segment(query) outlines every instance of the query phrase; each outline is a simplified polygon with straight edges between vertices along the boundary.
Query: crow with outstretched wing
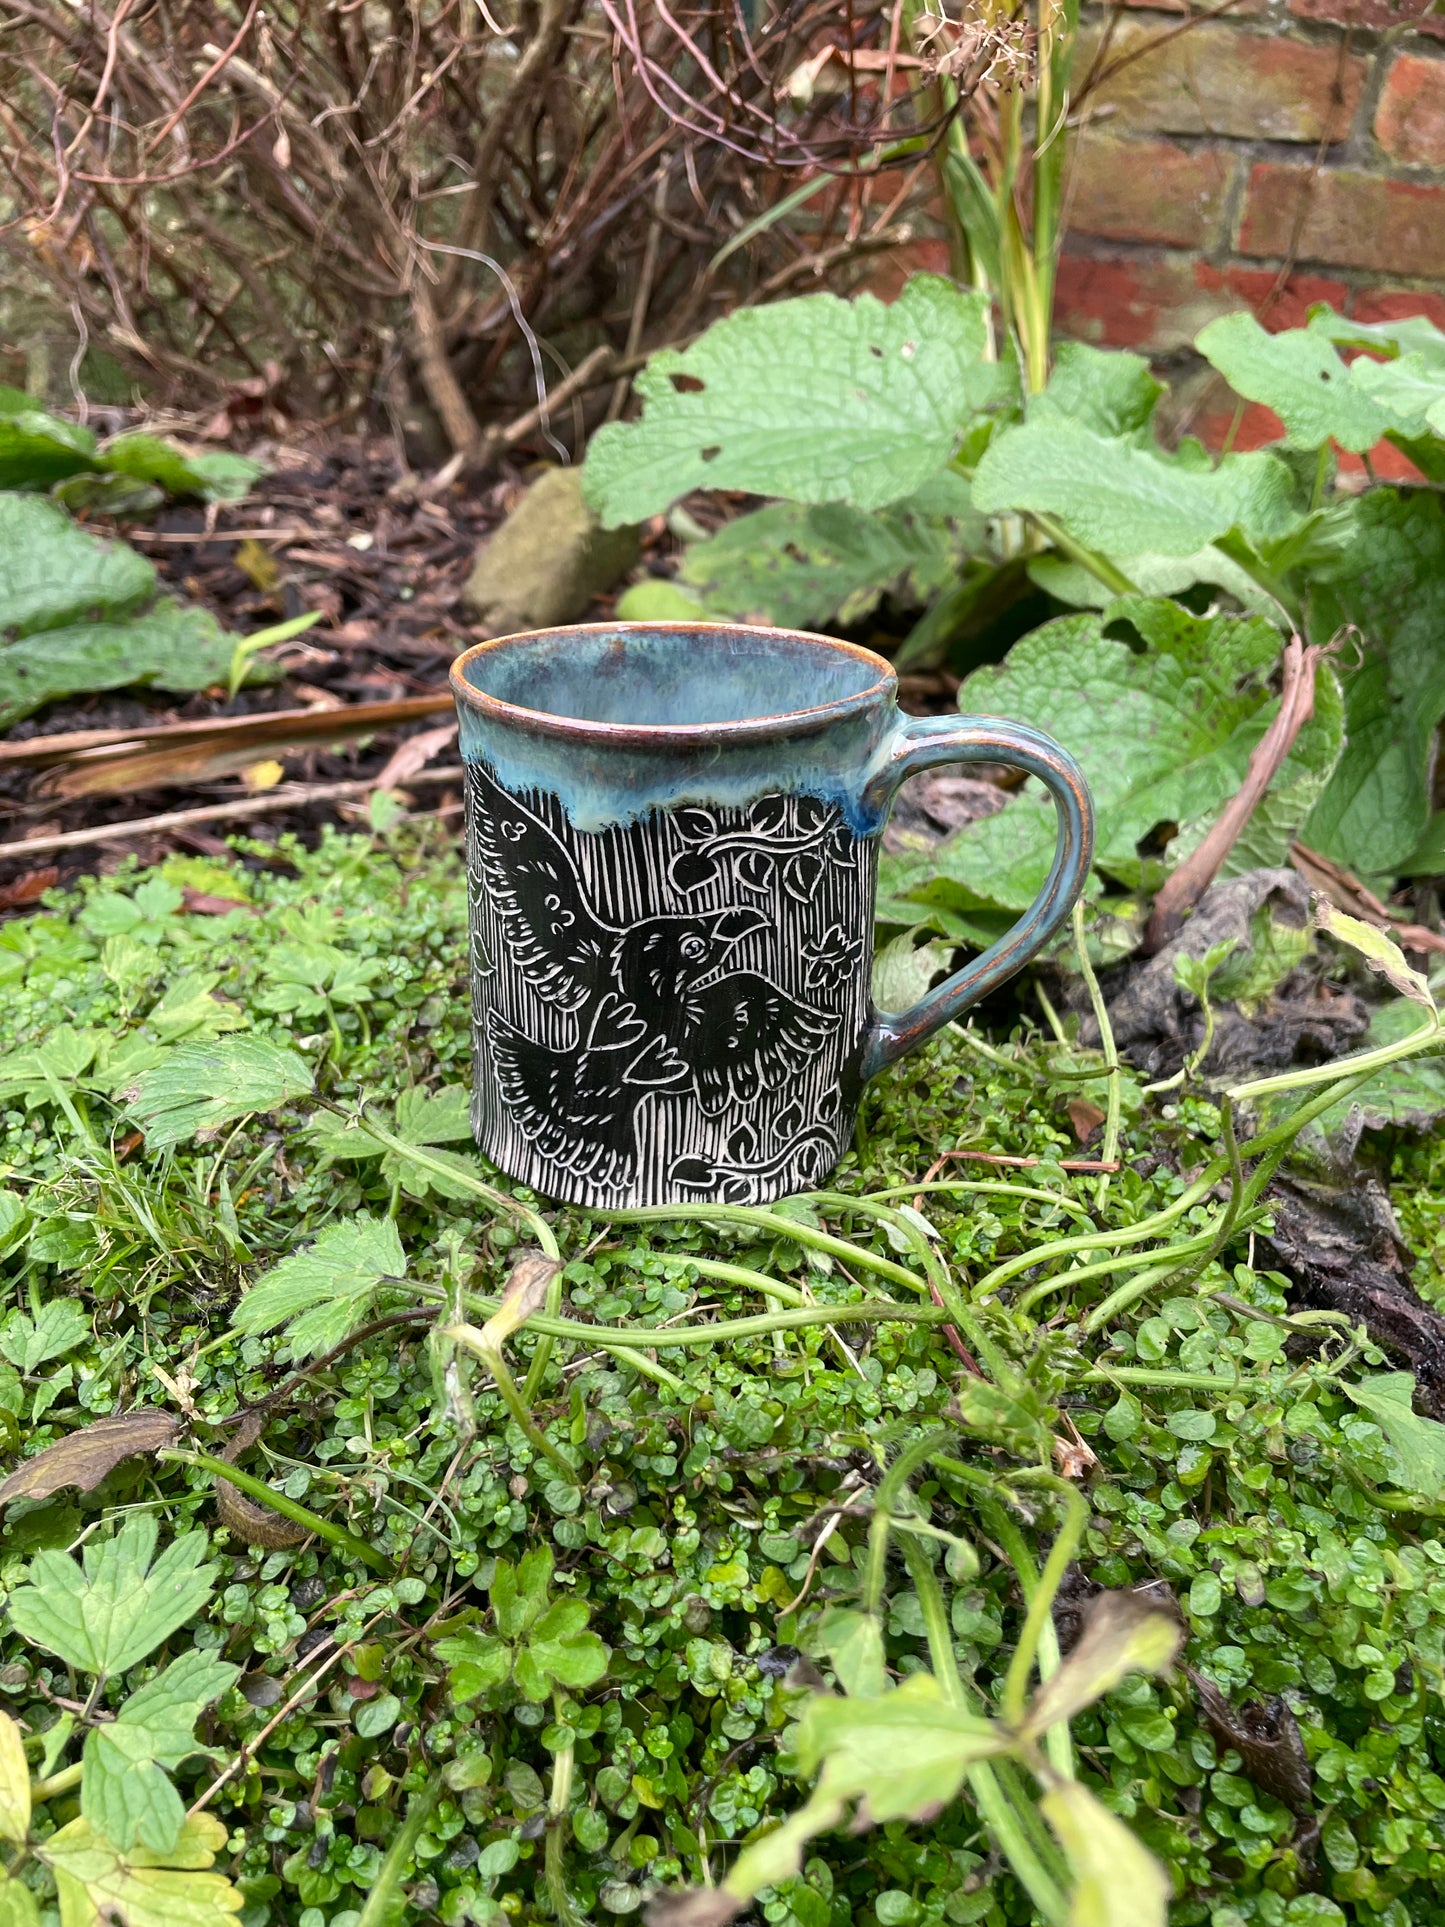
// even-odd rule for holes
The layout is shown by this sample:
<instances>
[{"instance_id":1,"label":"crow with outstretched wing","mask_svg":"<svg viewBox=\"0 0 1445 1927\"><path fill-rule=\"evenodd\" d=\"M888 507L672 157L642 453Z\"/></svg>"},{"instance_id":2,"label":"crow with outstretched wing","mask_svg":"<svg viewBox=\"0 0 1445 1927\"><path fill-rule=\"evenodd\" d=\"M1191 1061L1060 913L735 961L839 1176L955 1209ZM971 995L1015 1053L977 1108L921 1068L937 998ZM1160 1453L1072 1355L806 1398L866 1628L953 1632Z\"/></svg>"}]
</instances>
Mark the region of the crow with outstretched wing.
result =
<instances>
[{"instance_id":1,"label":"crow with outstretched wing","mask_svg":"<svg viewBox=\"0 0 1445 1927\"><path fill-rule=\"evenodd\" d=\"M652 1091L693 1095L706 1115L720 1115L730 1104L747 1105L803 1068L838 1025L838 1015L805 1005L757 972L727 969L738 946L770 921L755 908L650 917L624 930L606 922L590 903L572 857L542 819L480 771L473 790L475 858L510 957L542 999L579 1018L579 1047L561 1050L535 1041L494 1010L487 1019L488 1038L503 1097L517 1126L544 1156L604 1185L622 1183L635 1165L637 1108Z\"/></svg>"}]
</instances>

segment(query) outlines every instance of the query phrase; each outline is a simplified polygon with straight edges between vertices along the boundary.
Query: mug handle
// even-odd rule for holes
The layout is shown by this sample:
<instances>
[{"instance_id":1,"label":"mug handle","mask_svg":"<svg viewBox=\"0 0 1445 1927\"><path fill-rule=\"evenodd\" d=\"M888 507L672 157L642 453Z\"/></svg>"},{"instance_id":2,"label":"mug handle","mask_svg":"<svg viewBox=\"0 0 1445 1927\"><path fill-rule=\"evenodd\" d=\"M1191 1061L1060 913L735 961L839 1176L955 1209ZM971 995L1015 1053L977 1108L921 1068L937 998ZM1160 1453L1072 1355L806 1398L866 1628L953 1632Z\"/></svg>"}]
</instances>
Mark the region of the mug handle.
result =
<instances>
[{"instance_id":1,"label":"mug handle","mask_svg":"<svg viewBox=\"0 0 1445 1927\"><path fill-rule=\"evenodd\" d=\"M1037 777L1051 793L1056 808L1057 842L1051 870L1036 899L1010 931L902 1014L875 1011L861 1070L865 1081L908 1052L1017 971L1040 950L1070 912L1089 874L1094 844L1094 805L1078 763L1051 738L1029 727L997 718L966 716L901 718L864 790L865 809L877 820L884 820L904 779L941 764L1003 764Z\"/></svg>"}]
</instances>

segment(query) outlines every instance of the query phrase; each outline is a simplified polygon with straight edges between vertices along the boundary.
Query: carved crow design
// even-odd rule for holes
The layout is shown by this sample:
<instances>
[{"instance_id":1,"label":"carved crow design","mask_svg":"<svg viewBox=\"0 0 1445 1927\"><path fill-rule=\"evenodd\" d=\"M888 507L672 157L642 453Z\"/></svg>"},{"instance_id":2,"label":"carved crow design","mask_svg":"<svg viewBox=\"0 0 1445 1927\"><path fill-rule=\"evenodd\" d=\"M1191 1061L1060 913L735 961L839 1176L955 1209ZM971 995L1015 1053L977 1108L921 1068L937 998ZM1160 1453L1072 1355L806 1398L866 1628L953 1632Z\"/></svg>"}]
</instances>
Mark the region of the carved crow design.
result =
<instances>
[{"instance_id":1,"label":"carved crow design","mask_svg":"<svg viewBox=\"0 0 1445 1927\"><path fill-rule=\"evenodd\" d=\"M512 963L545 1001L578 1020L578 1048L561 1051L532 1040L493 1011L487 1032L502 1091L516 1123L543 1155L602 1183L625 1182L636 1161L636 1110L651 1091L689 1094L708 1116L745 1106L801 1069L838 1025L837 1015L802 1004L761 974L727 969L737 945L769 922L753 908L651 916L626 929L612 926L591 905L570 854L546 824L481 770L473 771L474 857Z\"/></svg>"}]
</instances>

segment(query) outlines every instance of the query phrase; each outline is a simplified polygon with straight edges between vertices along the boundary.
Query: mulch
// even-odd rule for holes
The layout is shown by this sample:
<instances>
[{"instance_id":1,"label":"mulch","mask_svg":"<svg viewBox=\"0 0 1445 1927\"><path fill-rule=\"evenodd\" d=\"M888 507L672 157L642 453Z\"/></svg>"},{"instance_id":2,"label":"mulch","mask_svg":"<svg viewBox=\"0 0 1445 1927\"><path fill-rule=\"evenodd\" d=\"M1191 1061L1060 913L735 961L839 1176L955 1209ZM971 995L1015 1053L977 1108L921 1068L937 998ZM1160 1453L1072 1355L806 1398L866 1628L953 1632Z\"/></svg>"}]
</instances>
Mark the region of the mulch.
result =
<instances>
[{"instance_id":1,"label":"mulch","mask_svg":"<svg viewBox=\"0 0 1445 1927\"><path fill-rule=\"evenodd\" d=\"M455 486L435 501L425 498L387 440L353 438L261 448L256 455L272 465L243 502L214 506L172 505L143 522L113 527L156 565L162 587L208 607L226 627L241 635L314 610L323 620L283 649L286 674L280 682L243 689L232 699L220 687L185 697L141 690L106 692L53 704L6 732L8 743L79 730L119 729L276 711L383 702L444 692L451 659L487 632L470 621L459 599L476 551L526 483L515 469L467 490ZM0 836L13 841L217 802L244 787L238 778L175 784L123 795L36 801L33 771L0 769ZM174 846L219 854L229 826L89 847L28 864L15 858L0 866L0 908L22 907L49 887L88 870L112 868L131 853L150 863ZM286 781L322 784L376 775L400 738L432 723L411 723L362 745L311 747L285 756ZM247 834L271 840L286 829L314 839L323 821L337 819L337 805L289 807L278 800L276 815L244 825Z\"/></svg>"},{"instance_id":2,"label":"mulch","mask_svg":"<svg viewBox=\"0 0 1445 1927\"><path fill-rule=\"evenodd\" d=\"M228 628L241 636L312 611L322 620L278 651L285 677L229 695L222 687L184 696L141 690L102 692L55 703L3 734L11 745L78 731L120 731L273 712L395 702L444 693L451 660L490 631L471 619L460 597L478 548L508 512L530 479L520 466L433 493L403 464L390 438L304 435L251 450L269 468L242 502L209 506L170 504L143 521L94 524L129 541L156 565L162 587L208 608ZM177 849L221 856L233 832L272 842L285 831L314 843L325 822L365 820L365 800L293 800L286 791L376 778L403 738L437 725L435 718L401 723L359 743L318 745L284 751L284 787L265 817L126 836L66 850L0 858L0 914L24 910L51 888L91 871L109 872L131 856L148 865ZM0 765L0 841L17 842L206 806L248 793L245 777L231 774L69 799L46 795L32 768ZM990 807L986 783L928 778L907 818L909 830L930 840ZM902 679L902 706L923 713L952 709L958 680L941 674ZM456 819L460 807L454 791L431 788L416 804ZM645 534L644 549L654 560L677 545L658 518ZM707 526L745 505L701 496L695 505ZM587 620L610 616L616 597L596 599Z\"/></svg>"}]
</instances>

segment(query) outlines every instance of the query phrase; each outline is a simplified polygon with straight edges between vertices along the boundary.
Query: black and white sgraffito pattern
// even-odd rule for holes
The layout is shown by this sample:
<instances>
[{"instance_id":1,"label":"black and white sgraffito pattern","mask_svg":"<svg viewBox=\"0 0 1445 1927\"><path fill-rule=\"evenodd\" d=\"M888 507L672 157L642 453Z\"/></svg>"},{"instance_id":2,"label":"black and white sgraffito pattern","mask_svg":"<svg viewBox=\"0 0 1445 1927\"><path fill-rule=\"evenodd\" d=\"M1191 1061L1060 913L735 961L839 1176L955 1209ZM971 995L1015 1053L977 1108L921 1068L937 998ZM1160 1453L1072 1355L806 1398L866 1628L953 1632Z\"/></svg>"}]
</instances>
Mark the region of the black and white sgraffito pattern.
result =
<instances>
[{"instance_id":1,"label":"black and white sgraffito pattern","mask_svg":"<svg viewBox=\"0 0 1445 1927\"><path fill-rule=\"evenodd\" d=\"M857 1100L858 1068L870 1015L868 983L876 845L852 836L837 810L809 797L769 795L742 809L682 807L593 834L572 828L557 798L542 792L508 793L482 765L472 764L467 783L475 1088L471 1122L480 1147L503 1170L549 1197L612 1208L671 1201L757 1202L820 1184L846 1148Z\"/></svg>"}]
</instances>

